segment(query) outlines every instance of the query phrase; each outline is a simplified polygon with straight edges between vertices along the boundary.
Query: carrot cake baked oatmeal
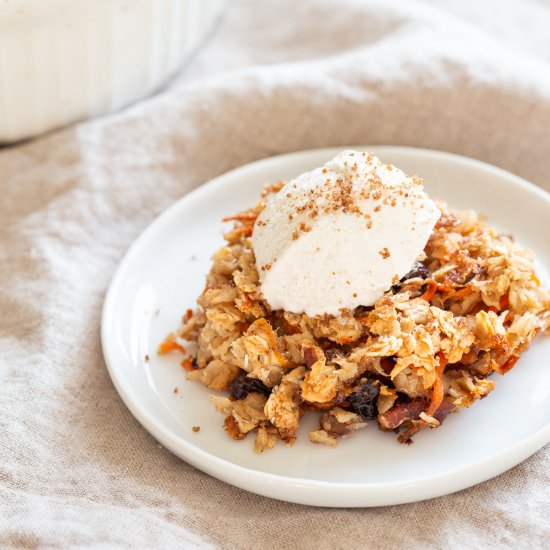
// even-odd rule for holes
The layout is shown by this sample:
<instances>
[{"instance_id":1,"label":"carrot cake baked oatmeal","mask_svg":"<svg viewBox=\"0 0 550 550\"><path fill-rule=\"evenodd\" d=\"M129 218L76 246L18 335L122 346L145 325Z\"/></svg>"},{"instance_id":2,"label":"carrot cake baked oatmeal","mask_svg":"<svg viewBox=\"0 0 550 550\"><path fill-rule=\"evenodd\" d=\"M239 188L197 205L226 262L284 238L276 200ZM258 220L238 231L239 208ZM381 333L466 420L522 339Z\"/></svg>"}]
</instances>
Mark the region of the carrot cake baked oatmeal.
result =
<instances>
[{"instance_id":1,"label":"carrot cake baked oatmeal","mask_svg":"<svg viewBox=\"0 0 550 550\"><path fill-rule=\"evenodd\" d=\"M160 352L180 347L180 340L196 342L196 352L182 361L190 380L201 382L219 394L210 397L217 410L225 416L225 428L230 437L241 440L254 431L256 453L274 446L278 439L292 445L303 413L318 410L319 428L309 433L311 442L331 445L375 421L381 430L397 432L399 442L412 443L412 437L425 427L437 428L449 414L485 397L495 386L494 372L502 376L513 368L536 335L550 328L550 292L542 287L533 269L531 252L517 245L510 235L497 233L474 212L459 212L429 199L420 181L364 152L344 151L325 165L292 180L266 186L256 206L225 219L234 225L225 236L226 245L216 252L197 309L187 311L181 328L161 345Z\"/></svg>"}]
</instances>

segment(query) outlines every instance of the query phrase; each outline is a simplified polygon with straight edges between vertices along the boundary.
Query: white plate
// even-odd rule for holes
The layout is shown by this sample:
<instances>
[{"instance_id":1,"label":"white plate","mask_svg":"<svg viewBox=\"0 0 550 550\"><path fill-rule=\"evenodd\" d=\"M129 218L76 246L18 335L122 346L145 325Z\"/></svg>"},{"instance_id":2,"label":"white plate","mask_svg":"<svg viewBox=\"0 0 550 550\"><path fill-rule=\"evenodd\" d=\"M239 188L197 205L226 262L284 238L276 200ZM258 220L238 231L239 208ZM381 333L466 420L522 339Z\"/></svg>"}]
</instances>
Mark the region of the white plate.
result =
<instances>
[{"instance_id":1,"label":"white plate","mask_svg":"<svg viewBox=\"0 0 550 550\"><path fill-rule=\"evenodd\" d=\"M308 505L349 507L399 504L444 495L479 483L514 466L550 441L550 337L539 337L512 372L498 378L496 390L484 400L448 418L442 428L419 433L413 446L398 445L393 434L380 432L374 424L334 449L310 443L306 432L316 424L316 418L306 415L293 448L278 443L275 448L257 456L252 451L252 436L240 442L231 440L222 429L223 416L215 412L207 397L210 391L198 383L188 382L176 356L156 357L155 349L164 336L178 325L182 313L193 305L202 290L211 254L223 243L221 218L255 203L263 183L288 178L319 165L334 156L341 148L308 151L266 159L230 172L189 193L153 222L132 246L121 263L108 291L103 311L102 340L104 354L113 382L130 411L159 442L189 463L219 479L261 495ZM458 209L472 208L487 215L492 224L515 235L520 242L536 251L540 276L547 284L550 261L550 194L500 169L472 160L440 152L398 147L361 147L379 155L383 161L397 165L406 172L422 175L431 197L444 199ZM191 430L196 424L202 428L198 434Z\"/></svg>"}]
</instances>

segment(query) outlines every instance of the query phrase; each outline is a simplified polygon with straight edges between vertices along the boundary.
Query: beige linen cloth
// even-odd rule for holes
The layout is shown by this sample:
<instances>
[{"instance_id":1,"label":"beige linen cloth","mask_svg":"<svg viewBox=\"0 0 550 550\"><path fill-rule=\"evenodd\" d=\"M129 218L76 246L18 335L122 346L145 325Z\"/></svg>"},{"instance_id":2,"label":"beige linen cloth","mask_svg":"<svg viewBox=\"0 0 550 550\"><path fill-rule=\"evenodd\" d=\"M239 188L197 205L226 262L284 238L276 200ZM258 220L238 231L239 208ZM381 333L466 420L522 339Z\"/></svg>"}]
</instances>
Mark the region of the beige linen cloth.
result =
<instances>
[{"instance_id":1,"label":"beige linen cloth","mask_svg":"<svg viewBox=\"0 0 550 550\"><path fill-rule=\"evenodd\" d=\"M550 189L550 2L524 1L426 2L418 0L325 0L297 2L293 0L231 2L220 24L175 81L158 95L112 116L85 123L0 151L0 548L345 548L544 548L550 537L550 450L548 446L507 473L471 489L426 502L375 509L323 509L285 503L250 494L212 478L181 461L159 445L131 416L110 382L100 347L100 315L106 288L126 248L157 215L185 193L214 176L242 164L276 154L315 147L352 144L400 144L445 150L489 161ZM513 405L521 415L521 398Z\"/></svg>"}]
</instances>

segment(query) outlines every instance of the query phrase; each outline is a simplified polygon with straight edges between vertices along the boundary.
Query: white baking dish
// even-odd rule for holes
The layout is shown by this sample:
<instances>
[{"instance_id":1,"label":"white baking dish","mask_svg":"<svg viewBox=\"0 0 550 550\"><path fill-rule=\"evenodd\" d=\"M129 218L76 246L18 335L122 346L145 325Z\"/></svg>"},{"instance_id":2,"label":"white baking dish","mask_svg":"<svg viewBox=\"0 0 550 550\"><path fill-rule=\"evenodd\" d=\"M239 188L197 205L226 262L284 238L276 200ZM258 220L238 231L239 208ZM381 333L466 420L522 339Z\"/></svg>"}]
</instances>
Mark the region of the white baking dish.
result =
<instances>
[{"instance_id":1,"label":"white baking dish","mask_svg":"<svg viewBox=\"0 0 550 550\"><path fill-rule=\"evenodd\" d=\"M175 72L211 26L221 10L225 0L5 0L0 3L0 143L7 143L34 136L77 120L110 112L153 92Z\"/></svg>"}]
</instances>

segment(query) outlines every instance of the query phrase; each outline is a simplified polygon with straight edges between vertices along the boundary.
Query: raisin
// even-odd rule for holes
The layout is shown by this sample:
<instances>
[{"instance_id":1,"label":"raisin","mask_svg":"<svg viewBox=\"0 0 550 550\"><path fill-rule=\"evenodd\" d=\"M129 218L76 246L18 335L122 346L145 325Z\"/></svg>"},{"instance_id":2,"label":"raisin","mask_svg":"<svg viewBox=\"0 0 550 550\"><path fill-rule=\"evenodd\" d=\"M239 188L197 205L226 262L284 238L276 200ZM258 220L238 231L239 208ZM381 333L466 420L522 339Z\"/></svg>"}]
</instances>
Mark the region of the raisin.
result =
<instances>
[{"instance_id":1,"label":"raisin","mask_svg":"<svg viewBox=\"0 0 550 550\"><path fill-rule=\"evenodd\" d=\"M380 366L384 373L389 376L395 366L395 361L392 357L388 357L386 358L382 358L380 362Z\"/></svg>"},{"instance_id":2,"label":"raisin","mask_svg":"<svg viewBox=\"0 0 550 550\"><path fill-rule=\"evenodd\" d=\"M353 412L360 415L365 420L373 420L378 414L376 400L379 393L379 387L371 380L366 379L358 389L350 394L347 398L349 405L349 409Z\"/></svg>"},{"instance_id":3,"label":"raisin","mask_svg":"<svg viewBox=\"0 0 550 550\"><path fill-rule=\"evenodd\" d=\"M404 277L400 279L400 282L403 282L409 279L415 278L419 278L424 279L430 278L431 274L430 270L421 262L415 262L412 268Z\"/></svg>"},{"instance_id":4,"label":"raisin","mask_svg":"<svg viewBox=\"0 0 550 550\"><path fill-rule=\"evenodd\" d=\"M455 269L450 272L447 277L454 284L462 286L467 284L473 280L476 276L483 273L486 269L482 268L479 264L475 263L473 264L464 266L464 267Z\"/></svg>"},{"instance_id":5,"label":"raisin","mask_svg":"<svg viewBox=\"0 0 550 550\"><path fill-rule=\"evenodd\" d=\"M245 372L240 372L233 380L230 385L229 391L231 396L238 400L246 398L249 393L260 393L269 396L271 392L271 389L267 387L258 379L247 376Z\"/></svg>"}]
</instances>

